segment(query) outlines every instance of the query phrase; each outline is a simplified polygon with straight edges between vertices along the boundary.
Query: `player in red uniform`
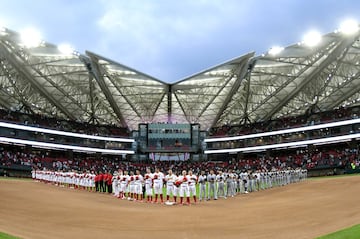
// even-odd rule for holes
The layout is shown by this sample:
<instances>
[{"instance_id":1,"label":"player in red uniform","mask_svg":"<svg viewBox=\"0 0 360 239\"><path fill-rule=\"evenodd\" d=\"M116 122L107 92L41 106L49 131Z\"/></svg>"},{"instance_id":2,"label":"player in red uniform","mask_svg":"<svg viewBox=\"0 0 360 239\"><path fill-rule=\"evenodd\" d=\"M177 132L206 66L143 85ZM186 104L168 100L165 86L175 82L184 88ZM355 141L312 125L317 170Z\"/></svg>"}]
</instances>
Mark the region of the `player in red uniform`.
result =
<instances>
[{"instance_id":1,"label":"player in red uniform","mask_svg":"<svg viewBox=\"0 0 360 239\"><path fill-rule=\"evenodd\" d=\"M100 176L99 171L97 174L96 172L95 179L95 188L96 192L99 192L100 190Z\"/></svg>"},{"instance_id":2,"label":"player in red uniform","mask_svg":"<svg viewBox=\"0 0 360 239\"><path fill-rule=\"evenodd\" d=\"M100 188L99 192L104 192L104 175L101 171L99 174L99 183L100 187L98 188Z\"/></svg>"},{"instance_id":3,"label":"player in red uniform","mask_svg":"<svg viewBox=\"0 0 360 239\"><path fill-rule=\"evenodd\" d=\"M112 193L112 173L111 175L110 170L107 174L107 186L106 184L107 188L107 192L110 194Z\"/></svg>"}]
</instances>

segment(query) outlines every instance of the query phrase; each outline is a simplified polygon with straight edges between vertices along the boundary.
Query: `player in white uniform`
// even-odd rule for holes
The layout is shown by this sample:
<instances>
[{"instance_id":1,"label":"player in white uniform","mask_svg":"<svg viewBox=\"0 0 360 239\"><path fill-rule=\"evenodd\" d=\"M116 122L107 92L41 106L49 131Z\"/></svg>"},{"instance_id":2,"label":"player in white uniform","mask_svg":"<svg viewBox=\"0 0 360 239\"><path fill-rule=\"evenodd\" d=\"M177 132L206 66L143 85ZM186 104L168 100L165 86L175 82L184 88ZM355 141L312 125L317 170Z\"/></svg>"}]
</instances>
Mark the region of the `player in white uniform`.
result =
<instances>
[{"instance_id":1,"label":"player in white uniform","mask_svg":"<svg viewBox=\"0 0 360 239\"><path fill-rule=\"evenodd\" d=\"M201 171L201 172L198 178L199 188L199 201L206 200L206 186L207 176L205 175L205 171Z\"/></svg>"},{"instance_id":2,"label":"player in white uniform","mask_svg":"<svg viewBox=\"0 0 360 239\"><path fill-rule=\"evenodd\" d=\"M117 190L119 195L118 198L121 198L122 197L121 192L121 180L124 175L123 169L122 171L121 169L119 170L118 171L117 181L118 180L117 186Z\"/></svg>"},{"instance_id":3,"label":"player in white uniform","mask_svg":"<svg viewBox=\"0 0 360 239\"><path fill-rule=\"evenodd\" d=\"M78 182L78 188L81 189L85 189L85 174L84 172L82 173L78 173L79 177Z\"/></svg>"},{"instance_id":4,"label":"player in white uniform","mask_svg":"<svg viewBox=\"0 0 360 239\"><path fill-rule=\"evenodd\" d=\"M183 199L185 195L187 199L187 204L190 205L190 196L189 185L189 181L190 177L187 174L185 170L183 170L182 173L182 175L178 177L177 182L177 183L181 185L179 187L180 204L183 204Z\"/></svg>"},{"instance_id":5,"label":"player in white uniform","mask_svg":"<svg viewBox=\"0 0 360 239\"><path fill-rule=\"evenodd\" d=\"M168 203L171 195L172 195L174 199L174 200L176 204L177 188L174 184L177 178L178 177L174 174L173 173L171 169L170 169L165 177L166 187L166 192L167 196L166 200Z\"/></svg>"},{"instance_id":6,"label":"player in white uniform","mask_svg":"<svg viewBox=\"0 0 360 239\"><path fill-rule=\"evenodd\" d=\"M135 176L133 171L130 171L129 182L129 191L128 200L134 200L135 190L136 189L135 184Z\"/></svg>"},{"instance_id":7,"label":"player in white uniform","mask_svg":"<svg viewBox=\"0 0 360 239\"><path fill-rule=\"evenodd\" d=\"M125 197L130 195L126 195L128 192L128 188L129 176L127 171L124 171L124 175L121 175L120 178L120 193L119 191L120 198L125 199L127 198Z\"/></svg>"},{"instance_id":8,"label":"player in white uniform","mask_svg":"<svg viewBox=\"0 0 360 239\"><path fill-rule=\"evenodd\" d=\"M146 203L147 202L152 202L153 196L153 188L152 190L153 184L153 174L151 172L150 168L148 168L146 169L145 180L144 178L145 184L145 192L147 199Z\"/></svg>"},{"instance_id":9,"label":"player in white uniform","mask_svg":"<svg viewBox=\"0 0 360 239\"><path fill-rule=\"evenodd\" d=\"M194 201L194 203L197 203L196 192L196 184L198 179L196 175L195 176L191 170L188 172L189 180L189 192L191 196L192 194Z\"/></svg>"},{"instance_id":10,"label":"player in white uniform","mask_svg":"<svg viewBox=\"0 0 360 239\"><path fill-rule=\"evenodd\" d=\"M68 183L70 188L75 188L75 181L76 173L74 172L69 172L68 175L69 175L68 179Z\"/></svg>"},{"instance_id":11,"label":"player in white uniform","mask_svg":"<svg viewBox=\"0 0 360 239\"><path fill-rule=\"evenodd\" d=\"M90 174L89 179L89 183L90 191L94 192L96 191L95 188L95 176L96 176L94 171L93 170Z\"/></svg>"},{"instance_id":12,"label":"player in white uniform","mask_svg":"<svg viewBox=\"0 0 360 239\"><path fill-rule=\"evenodd\" d=\"M114 197L120 198L119 197L119 187L118 189L119 180L120 176L119 178L118 172L115 171L113 174L112 181L112 185Z\"/></svg>"},{"instance_id":13,"label":"player in white uniform","mask_svg":"<svg viewBox=\"0 0 360 239\"><path fill-rule=\"evenodd\" d=\"M142 187L142 184L144 179L142 175L141 175L139 170L136 170L135 181L135 198L136 200L140 200L141 203L143 199Z\"/></svg>"},{"instance_id":14,"label":"player in white uniform","mask_svg":"<svg viewBox=\"0 0 360 239\"><path fill-rule=\"evenodd\" d=\"M160 194L161 203L163 203L163 192L162 190L163 186L164 174L157 168L156 167L155 172L153 175L153 186L155 197L155 201L153 202L157 203L157 201Z\"/></svg>"},{"instance_id":15,"label":"player in white uniform","mask_svg":"<svg viewBox=\"0 0 360 239\"><path fill-rule=\"evenodd\" d=\"M36 180L36 169L34 169L31 171L32 177L33 178L31 179Z\"/></svg>"}]
</instances>

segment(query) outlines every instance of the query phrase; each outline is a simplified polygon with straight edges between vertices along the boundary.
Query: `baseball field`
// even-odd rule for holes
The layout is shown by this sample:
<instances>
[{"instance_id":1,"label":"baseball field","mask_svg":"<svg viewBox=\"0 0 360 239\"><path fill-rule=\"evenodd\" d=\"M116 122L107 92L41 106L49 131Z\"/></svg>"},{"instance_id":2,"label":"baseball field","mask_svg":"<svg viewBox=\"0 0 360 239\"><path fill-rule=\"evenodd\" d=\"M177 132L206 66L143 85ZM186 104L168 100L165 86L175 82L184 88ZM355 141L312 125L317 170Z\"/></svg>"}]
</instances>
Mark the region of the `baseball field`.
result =
<instances>
[{"instance_id":1,"label":"baseball field","mask_svg":"<svg viewBox=\"0 0 360 239\"><path fill-rule=\"evenodd\" d=\"M51 185L29 180L16 180L0 179L0 231L21 238L173 238L315 238L358 224L360 220L360 204L358 200L360 193L360 176L322 178L271 189L230 198L204 202L190 206L167 206L159 204L150 204L120 200L106 194L92 193L84 191L58 187ZM354 227L355 232L359 231L359 227Z\"/></svg>"}]
</instances>

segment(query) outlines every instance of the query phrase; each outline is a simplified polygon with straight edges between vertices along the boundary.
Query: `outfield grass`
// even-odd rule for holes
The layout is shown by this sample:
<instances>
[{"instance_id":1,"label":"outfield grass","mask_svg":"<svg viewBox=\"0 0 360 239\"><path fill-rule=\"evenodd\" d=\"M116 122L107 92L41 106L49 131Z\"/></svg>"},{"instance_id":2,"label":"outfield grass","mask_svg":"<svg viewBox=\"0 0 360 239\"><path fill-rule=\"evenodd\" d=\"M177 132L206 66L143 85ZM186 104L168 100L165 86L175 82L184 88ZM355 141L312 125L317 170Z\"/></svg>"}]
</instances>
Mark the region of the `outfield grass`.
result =
<instances>
[{"instance_id":1,"label":"outfield grass","mask_svg":"<svg viewBox=\"0 0 360 239\"><path fill-rule=\"evenodd\" d=\"M327 235L316 238L319 239L358 239L360 236L360 224L353 226L352 227L341 230Z\"/></svg>"},{"instance_id":2,"label":"outfield grass","mask_svg":"<svg viewBox=\"0 0 360 239\"><path fill-rule=\"evenodd\" d=\"M17 237L11 236L11 235L0 232L0 239L20 239Z\"/></svg>"}]
</instances>

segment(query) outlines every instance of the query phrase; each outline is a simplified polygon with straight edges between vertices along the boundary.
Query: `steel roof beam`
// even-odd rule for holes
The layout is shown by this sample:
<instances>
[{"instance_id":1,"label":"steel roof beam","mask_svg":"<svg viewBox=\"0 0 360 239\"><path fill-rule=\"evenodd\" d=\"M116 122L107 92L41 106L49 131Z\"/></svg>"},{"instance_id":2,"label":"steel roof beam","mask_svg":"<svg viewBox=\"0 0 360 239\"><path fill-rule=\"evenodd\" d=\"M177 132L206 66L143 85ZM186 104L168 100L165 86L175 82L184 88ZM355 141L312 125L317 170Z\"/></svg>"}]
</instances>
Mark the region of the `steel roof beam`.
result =
<instances>
[{"instance_id":1,"label":"steel roof beam","mask_svg":"<svg viewBox=\"0 0 360 239\"><path fill-rule=\"evenodd\" d=\"M349 98L360 91L360 84L358 84L354 87L350 88L350 90L349 90L343 94L331 104L327 107L330 109L332 109L336 107ZM360 77L360 73L359 73L354 77L356 78Z\"/></svg>"},{"instance_id":2,"label":"steel roof beam","mask_svg":"<svg viewBox=\"0 0 360 239\"><path fill-rule=\"evenodd\" d=\"M89 54L90 60L89 62L86 58L82 58L83 61L86 66L91 74L93 74L96 80L105 96L113 110L116 115L119 119L122 126L124 127L128 127L127 123L124 118L115 100L105 82L101 73L100 67L98 61L98 59L94 56Z\"/></svg>"},{"instance_id":3,"label":"steel roof beam","mask_svg":"<svg viewBox=\"0 0 360 239\"><path fill-rule=\"evenodd\" d=\"M237 78L232 87L229 93L226 97L219 109L215 117L210 125L210 128L214 126L220 118L226 108L234 95L238 90L243 80L243 79L249 72L248 70L253 67L249 68L250 64L248 64L249 62L250 57L254 57L254 53L250 53L252 54L249 54L240 62L238 66L235 70L235 75L237 75ZM234 78L234 75L230 77L230 80L233 76ZM213 101L209 102L210 103Z\"/></svg>"},{"instance_id":4,"label":"steel roof beam","mask_svg":"<svg viewBox=\"0 0 360 239\"><path fill-rule=\"evenodd\" d=\"M129 98L124 94L122 92L119 86L118 85L114 83L114 81L113 77L106 72L106 75L109 79L113 85L116 89L121 95L125 100L131 108L136 114L140 119L142 116L141 114L136 108ZM139 95L141 95L140 93Z\"/></svg>"},{"instance_id":5,"label":"steel roof beam","mask_svg":"<svg viewBox=\"0 0 360 239\"><path fill-rule=\"evenodd\" d=\"M173 92L174 96L175 96L176 100L180 107L186 119L190 124L191 120L191 118L190 120L188 113L187 115L185 109L183 105L179 99L177 94L175 93L177 92Z\"/></svg>"},{"instance_id":6,"label":"steel roof beam","mask_svg":"<svg viewBox=\"0 0 360 239\"><path fill-rule=\"evenodd\" d=\"M4 98L0 97L0 104L2 107L7 109L8 110L12 109L11 108L9 105L9 103L2 99Z\"/></svg>"},{"instance_id":7,"label":"steel roof beam","mask_svg":"<svg viewBox=\"0 0 360 239\"><path fill-rule=\"evenodd\" d=\"M76 120L76 117L67 110L67 108L60 103L59 100L55 99L52 95L48 93L44 87L43 87L37 82L23 63L21 59L11 52L2 44L0 44L0 51L7 59L12 66L16 69L18 73L24 77L28 82L30 82L33 87L44 97L53 105L57 107L60 111L70 119L72 120Z\"/></svg>"},{"instance_id":8,"label":"steel roof beam","mask_svg":"<svg viewBox=\"0 0 360 239\"><path fill-rule=\"evenodd\" d=\"M288 94L269 112L261 119L265 120L269 119L280 110L281 110L283 106L287 104L292 99L301 92L301 90L313 80L314 80L319 73L332 62L353 42L353 39L345 39L340 42L332 52L321 62L319 66L313 68L316 68L310 72L299 85L293 91ZM299 74L298 78L304 76L300 75Z\"/></svg>"},{"instance_id":9,"label":"steel roof beam","mask_svg":"<svg viewBox=\"0 0 360 239\"><path fill-rule=\"evenodd\" d=\"M352 88L347 92L344 94L333 103L330 105L329 106L330 109L332 109L336 107L349 98L360 91L360 84L356 85L358 86Z\"/></svg>"}]
</instances>

